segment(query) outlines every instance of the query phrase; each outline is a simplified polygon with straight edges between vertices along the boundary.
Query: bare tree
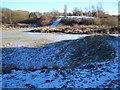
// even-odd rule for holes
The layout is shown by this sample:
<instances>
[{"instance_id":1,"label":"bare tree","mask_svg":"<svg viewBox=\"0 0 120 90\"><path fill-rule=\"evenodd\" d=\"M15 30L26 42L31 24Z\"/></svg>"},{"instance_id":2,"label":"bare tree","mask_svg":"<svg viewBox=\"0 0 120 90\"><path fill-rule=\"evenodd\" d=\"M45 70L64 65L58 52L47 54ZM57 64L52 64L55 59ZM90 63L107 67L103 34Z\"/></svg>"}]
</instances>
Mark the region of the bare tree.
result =
<instances>
[{"instance_id":1,"label":"bare tree","mask_svg":"<svg viewBox=\"0 0 120 90\"><path fill-rule=\"evenodd\" d=\"M52 12L53 16L55 17L60 15L60 12L57 10L53 9Z\"/></svg>"},{"instance_id":2,"label":"bare tree","mask_svg":"<svg viewBox=\"0 0 120 90\"><path fill-rule=\"evenodd\" d=\"M73 9L73 13L77 12L78 11L80 10L76 7Z\"/></svg>"},{"instance_id":3,"label":"bare tree","mask_svg":"<svg viewBox=\"0 0 120 90\"><path fill-rule=\"evenodd\" d=\"M64 15L66 18L67 14L67 5L64 5Z\"/></svg>"},{"instance_id":4,"label":"bare tree","mask_svg":"<svg viewBox=\"0 0 120 90\"><path fill-rule=\"evenodd\" d=\"M103 14L104 10L103 12L103 7L101 2L98 2L97 9L96 13L97 11L97 18L99 18L99 23L100 21L99 25L99 29L102 24ZM107 26L106 27L108 30Z\"/></svg>"},{"instance_id":5,"label":"bare tree","mask_svg":"<svg viewBox=\"0 0 120 90\"><path fill-rule=\"evenodd\" d=\"M98 2L97 9L97 17L102 17L103 15L103 11L104 13L102 3L100 2Z\"/></svg>"},{"instance_id":6,"label":"bare tree","mask_svg":"<svg viewBox=\"0 0 120 90\"><path fill-rule=\"evenodd\" d=\"M88 8L86 6L85 8L85 15L88 16L88 14L87 11L88 13Z\"/></svg>"},{"instance_id":7,"label":"bare tree","mask_svg":"<svg viewBox=\"0 0 120 90\"><path fill-rule=\"evenodd\" d=\"M82 8L80 8L81 16L83 16L83 12Z\"/></svg>"},{"instance_id":8,"label":"bare tree","mask_svg":"<svg viewBox=\"0 0 120 90\"><path fill-rule=\"evenodd\" d=\"M95 17L96 15L96 10L95 6L92 5L91 8L92 16Z\"/></svg>"},{"instance_id":9,"label":"bare tree","mask_svg":"<svg viewBox=\"0 0 120 90\"><path fill-rule=\"evenodd\" d=\"M12 23L12 11L10 11L9 14L9 21L11 25Z\"/></svg>"},{"instance_id":10,"label":"bare tree","mask_svg":"<svg viewBox=\"0 0 120 90\"><path fill-rule=\"evenodd\" d=\"M80 11L77 7L73 9L73 15L77 16L81 16L82 14L82 10Z\"/></svg>"}]
</instances>

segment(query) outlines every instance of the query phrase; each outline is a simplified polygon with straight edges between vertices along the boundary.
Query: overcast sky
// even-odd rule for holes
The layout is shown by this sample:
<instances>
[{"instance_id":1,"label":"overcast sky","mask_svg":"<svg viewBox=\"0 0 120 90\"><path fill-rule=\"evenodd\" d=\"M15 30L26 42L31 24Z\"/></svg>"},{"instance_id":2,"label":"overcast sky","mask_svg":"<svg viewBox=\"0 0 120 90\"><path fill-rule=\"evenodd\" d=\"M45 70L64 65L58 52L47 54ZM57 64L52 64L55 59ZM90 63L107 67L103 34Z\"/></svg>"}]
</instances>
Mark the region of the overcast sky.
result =
<instances>
[{"instance_id":1,"label":"overcast sky","mask_svg":"<svg viewBox=\"0 0 120 90\"><path fill-rule=\"evenodd\" d=\"M101 0L91 0L93 1L87 0L82 1L78 0L68 0L70 1L66 0L3 0L1 4L2 7L11 8L9 9L18 10L26 10L31 12L35 11L44 12L50 12L54 9L55 10L59 10L57 11L63 12L64 8L64 5L67 5L68 12L72 12L73 8L77 7L78 8L84 10L85 10L85 7L89 7L88 8L93 5L96 6L98 5L98 2L101 2L102 5L105 12L106 12L113 15L117 15L118 13L118 1L120 0L103 0L105 1Z\"/></svg>"}]
</instances>

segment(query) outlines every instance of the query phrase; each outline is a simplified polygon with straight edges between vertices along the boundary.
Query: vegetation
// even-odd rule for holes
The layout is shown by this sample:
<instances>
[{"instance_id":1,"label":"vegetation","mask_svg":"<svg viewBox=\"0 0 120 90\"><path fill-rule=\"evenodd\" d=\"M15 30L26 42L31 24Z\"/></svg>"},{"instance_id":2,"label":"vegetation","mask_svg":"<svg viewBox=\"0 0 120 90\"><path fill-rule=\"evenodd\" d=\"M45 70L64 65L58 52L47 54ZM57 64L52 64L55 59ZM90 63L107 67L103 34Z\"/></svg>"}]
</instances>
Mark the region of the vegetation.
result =
<instances>
[{"instance_id":1,"label":"vegetation","mask_svg":"<svg viewBox=\"0 0 120 90\"><path fill-rule=\"evenodd\" d=\"M106 17L102 18L104 17L100 18L95 17L94 19L85 19L85 18L80 20L80 21L76 18L71 19L67 18L62 19L61 22L63 25L68 25L73 26L74 24L83 25L92 25L105 26L115 27L118 26L118 17L116 16L108 16Z\"/></svg>"},{"instance_id":2,"label":"vegetation","mask_svg":"<svg viewBox=\"0 0 120 90\"><path fill-rule=\"evenodd\" d=\"M89 7L90 8L85 8L84 12L81 8L80 11L77 7L73 8L73 12L71 13L67 13L67 5L64 6L64 12L62 13L58 12L60 11L54 10L51 12L39 13L41 12L31 12L20 10L14 10L14 11L7 8L1 8L2 12L1 13L3 14L0 14L2 17L2 23L5 24L12 24L20 22L25 23L34 24L36 24L36 23L42 26L47 25L49 25L53 17L60 16L62 15L66 17L67 15L74 16L82 16L82 15L95 17L99 19L97 19L94 21L99 23L102 24L112 25L116 26L117 22L117 17L115 16L111 16L105 12L104 11L104 10L101 3L98 3L97 7L93 6ZM86 22L92 22L89 20L83 20ZM30 19L31 20L32 18L33 22L30 22L29 21ZM24 21L24 20L28 20L28 21L25 22ZM73 21L72 23L77 23L72 20ZM67 22L66 22L67 24L69 23ZM93 25L94 23L94 22L92 23ZM71 26L71 22L70 24Z\"/></svg>"},{"instance_id":3,"label":"vegetation","mask_svg":"<svg viewBox=\"0 0 120 90\"><path fill-rule=\"evenodd\" d=\"M29 18L29 12L27 11L18 10L14 11L7 8L2 8L2 23L5 24L12 24L17 23L21 21Z\"/></svg>"},{"instance_id":4,"label":"vegetation","mask_svg":"<svg viewBox=\"0 0 120 90\"><path fill-rule=\"evenodd\" d=\"M34 13L30 13L29 16L29 18L37 18L37 15Z\"/></svg>"},{"instance_id":5,"label":"vegetation","mask_svg":"<svg viewBox=\"0 0 120 90\"><path fill-rule=\"evenodd\" d=\"M30 31L31 32L38 32L53 33L60 33L75 34L108 34L108 33L112 34L116 34L120 33L120 31L117 31L120 29L117 27L113 27L115 28L111 27L102 26L94 25L83 25L73 24L72 26L66 25L68 26L58 26L55 28L44 27L40 27Z\"/></svg>"},{"instance_id":6,"label":"vegetation","mask_svg":"<svg viewBox=\"0 0 120 90\"><path fill-rule=\"evenodd\" d=\"M77 7L73 8L73 12L72 13L68 13L67 10L67 5L64 6L64 12L62 13L56 10L54 10L51 12L39 13L41 12L31 12L19 10L14 10L14 11L7 8L1 8L2 12L0 14L2 18L2 22L5 27L34 27L47 26L51 25L54 21L58 19L58 16L62 16L61 15L65 16L65 18L61 20L60 25L63 26L69 25L69 26L73 27L71 30L71 28L67 29L67 31L62 29L62 32L69 33L94 33L92 32L99 33L118 33L120 32L118 26L118 16L113 16L106 13L103 8L101 3L98 3L97 7L93 6L89 7L90 8L85 8L85 10L79 9ZM67 15L72 16L80 16L84 15L87 16L91 16L95 18L93 19L80 19L74 18L70 19L66 17ZM92 29L88 27L87 26L85 31L81 30L81 25L87 25L100 26L97 28L95 28L93 29L97 31L90 30ZM51 32L56 31L61 32L57 30L50 31L52 30L46 30L47 32ZM22 23L26 24L21 26L20 24L17 23ZM80 27L76 29L76 27L74 30L74 25L75 26ZM10 24L8 25L5 24ZM39 31L41 31L40 29ZM29 25L26 25L27 24ZM101 28L102 27L104 28Z\"/></svg>"},{"instance_id":7,"label":"vegetation","mask_svg":"<svg viewBox=\"0 0 120 90\"><path fill-rule=\"evenodd\" d=\"M76 16L82 16L83 14L82 10L77 9L79 8L74 8L73 11L73 15Z\"/></svg>"},{"instance_id":8,"label":"vegetation","mask_svg":"<svg viewBox=\"0 0 120 90\"><path fill-rule=\"evenodd\" d=\"M64 25L68 25L72 26L77 23L76 19L75 18L71 19L67 18L65 18L61 20L61 23Z\"/></svg>"}]
</instances>

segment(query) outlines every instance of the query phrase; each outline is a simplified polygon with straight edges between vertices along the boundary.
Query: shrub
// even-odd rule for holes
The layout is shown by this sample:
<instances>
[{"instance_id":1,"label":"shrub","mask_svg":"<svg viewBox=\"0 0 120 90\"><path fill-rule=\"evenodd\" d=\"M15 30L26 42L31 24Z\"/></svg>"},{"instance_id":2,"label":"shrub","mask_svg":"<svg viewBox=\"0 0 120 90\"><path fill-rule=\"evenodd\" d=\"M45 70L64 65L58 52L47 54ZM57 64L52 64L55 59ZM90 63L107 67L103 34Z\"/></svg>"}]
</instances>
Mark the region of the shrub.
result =
<instances>
[{"instance_id":1,"label":"shrub","mask_svg":"<svg viewBox=\"0 0 120 90\"><path fill-rule=\"evenodd\" d=\"M82 19L80 23L80 24L87 25L97 25L101 24L100 19L95 18L93 19Z\"/></svg>"},{"instance_id":2,"label":"shrub","mask_svg":"<svg viewBox=\"0 0 120 90\"><path fill-rule=\"evenodd\" d=\"M52 19L52 17L46 15L42 15L44 16L41 16L39 20L39 24L42 26L46 26L50 24Z\"/></svg>"},{"instance_id":3,"label":"shrub","mask_svg":"<svg viewBox=\"0 0 120 90\"><path fill-rule=\"evenodd\" d=\"M61 24L62 22L64 25L68 25L72 26L73 24L77 23L75 18L69 19L71 18L65 18L61 20Z\"/></svg>"},{"instance_id":4,"label":"shrub","mask_svg":"<svg viewBox=\"0 0 120 90\"><path fill-rule=\"evenodd\" d=\"M118 26L118 18L117 17L109 16L105 18L101 18L101 21L102 25L111 26L111 27L114 26Z\"/></svg>"},{"instance_id":5,"label":"shrub","mask_svg":"<svg viewBox=\"0 0 120 90\"><path fill-rule=\"evenodd\" d=\"M110 34L116 34L120 33L120 29L117 27L113 27L109 29Z\"/></svg>"}]
</instances>

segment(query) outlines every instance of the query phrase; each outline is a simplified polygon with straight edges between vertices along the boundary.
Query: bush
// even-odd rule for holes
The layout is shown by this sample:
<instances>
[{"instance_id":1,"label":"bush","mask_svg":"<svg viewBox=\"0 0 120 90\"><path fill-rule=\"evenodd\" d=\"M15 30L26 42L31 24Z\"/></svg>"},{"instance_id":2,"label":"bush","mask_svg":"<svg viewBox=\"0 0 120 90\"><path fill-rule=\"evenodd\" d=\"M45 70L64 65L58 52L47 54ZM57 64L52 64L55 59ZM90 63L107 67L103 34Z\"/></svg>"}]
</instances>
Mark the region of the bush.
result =
<instances>
[{"instance_id":1,"label":"bush","mask_svg":"<svg viewBox=\"0 0 120 90\"><path fill-rule=\"evenodd\" d=\"M117 27L113 27L109 29L109 33L112 34L119 34L120 33L120 29Z\"/></svg>"},{"instance_id":2,"label":"bush","mask_svg":"<svg viewBox=\"0 0 120 90\"><path fill-rule=\"evenodd\" d=\"M94 19L82 19L80 23L80 24L87 25L98 25L102 22L99 21L101 20L96 18Z\"/></svg>"},{"instance_id":3,"label":"bush","mask_svg":"<svg viewBox=\"0 0 120 90\"><path fill-rule=\"evenodd\" d=\"M50 24L52 17L51 17L44 15L40 17L39 24L42 26L46 26Z\"/></svg>"},{"instance_id":4,"label":"bush","mask_svg":"<svg viewBox=\"0 0 120 90\"><path fill-rule=\"evenodd\" d=\"M102 18L101 21L102 25L111 26L118 26L118 18L117 17L109 16L105 18Z\"/></svg>"},{"instance_id":5,"label":"bush","mask_svg":"<svg viewBox=\"0 0 120 90\"><path fill-rule=\"evenodd\" d=\"M72 26L73 24L77 23L75 18L69 19L71 18L65 18L61 20L61 24L62 22L64 25L68 25Z\"/></svg>"}]
</instances>

